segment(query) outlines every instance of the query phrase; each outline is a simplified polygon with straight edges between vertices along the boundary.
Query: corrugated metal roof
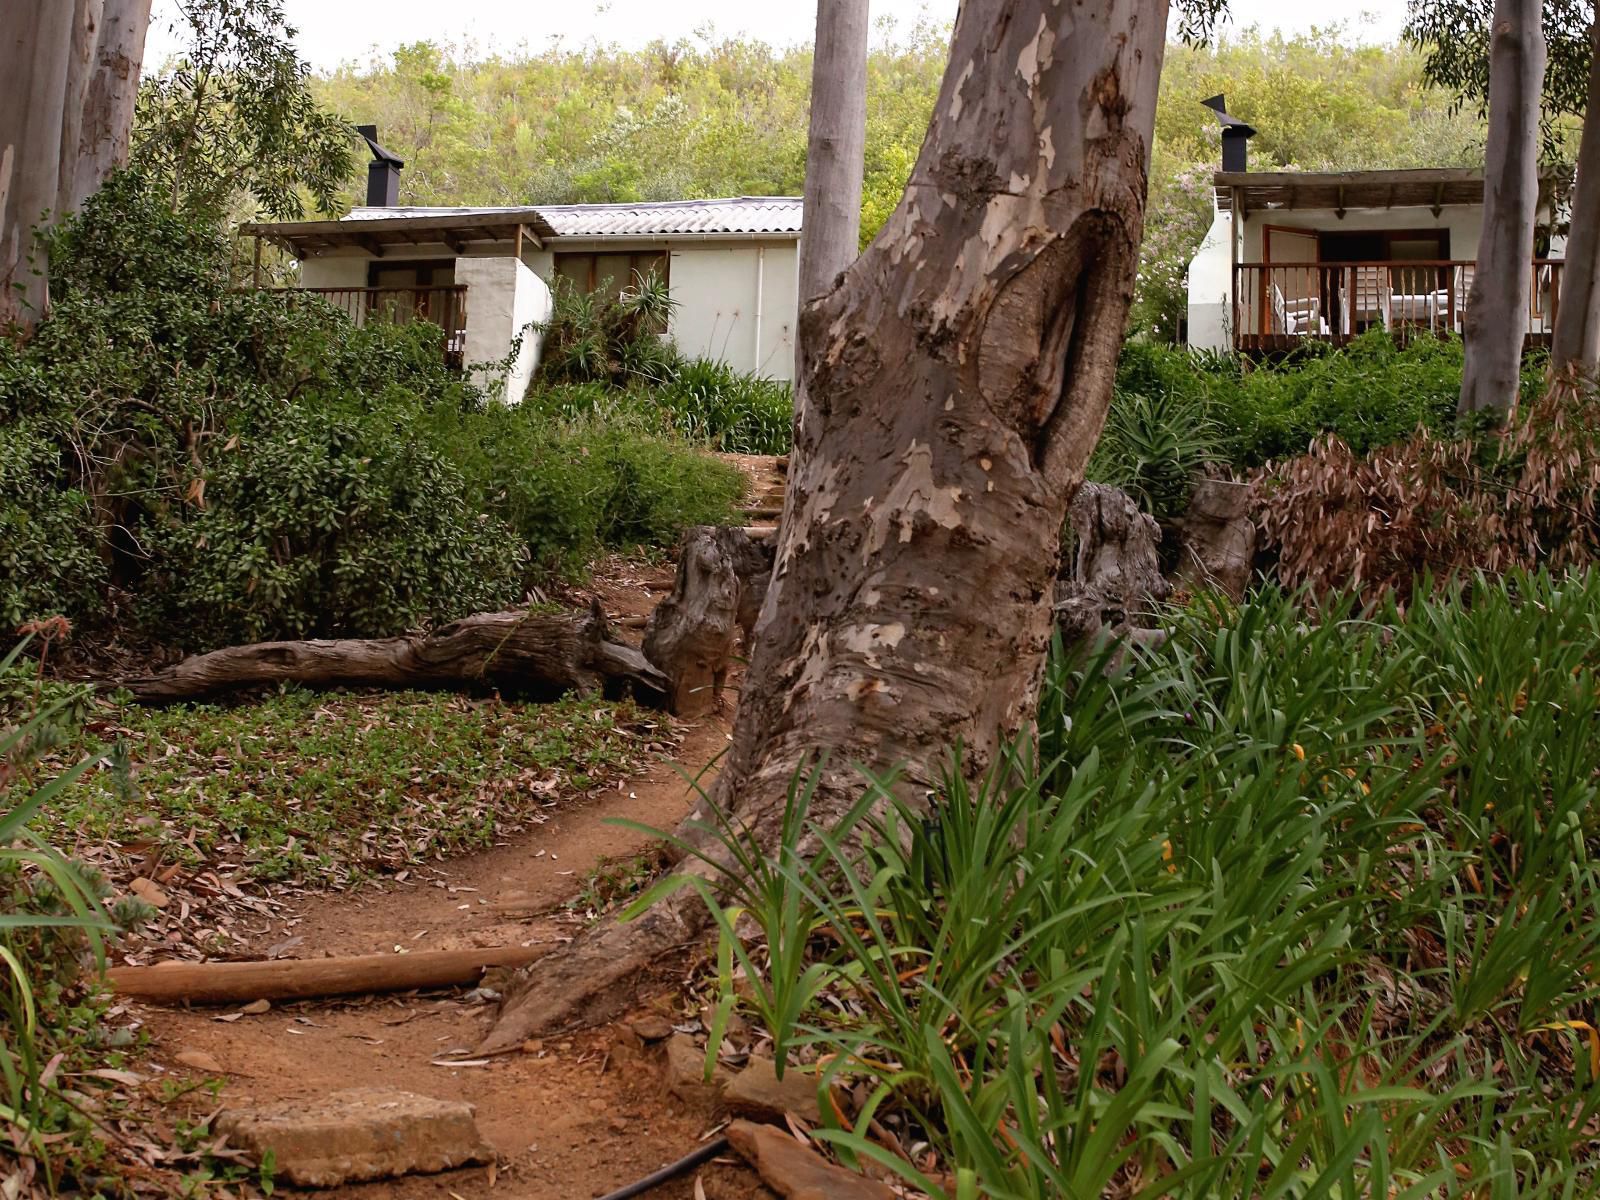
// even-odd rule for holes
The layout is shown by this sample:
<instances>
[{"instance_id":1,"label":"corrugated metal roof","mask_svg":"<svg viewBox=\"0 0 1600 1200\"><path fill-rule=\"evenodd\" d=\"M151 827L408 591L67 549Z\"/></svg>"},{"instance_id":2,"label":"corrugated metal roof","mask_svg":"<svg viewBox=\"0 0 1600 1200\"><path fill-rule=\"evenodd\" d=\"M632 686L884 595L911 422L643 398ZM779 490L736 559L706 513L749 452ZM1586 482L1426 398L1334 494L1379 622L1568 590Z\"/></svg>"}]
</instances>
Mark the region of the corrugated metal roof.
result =
<instances>
[{"instance_id":1,"label":"corrugated metal roof","mask_svg":"<svg viewBox=\"0 0 1600 1200\"><path fill-rule=\"evenodd\" d=\"M590 238L724 234L799 234L802 223L802 200L797 197L738 197L734 198L612 204L586 204L483 208L446 208L403 206L391 208L356 208L345 219L362 220L411 217L424 221L430 218L477 215L500 217L525 216L531 223L540 218L557 237Z\"/></svg>"}]
</instances>

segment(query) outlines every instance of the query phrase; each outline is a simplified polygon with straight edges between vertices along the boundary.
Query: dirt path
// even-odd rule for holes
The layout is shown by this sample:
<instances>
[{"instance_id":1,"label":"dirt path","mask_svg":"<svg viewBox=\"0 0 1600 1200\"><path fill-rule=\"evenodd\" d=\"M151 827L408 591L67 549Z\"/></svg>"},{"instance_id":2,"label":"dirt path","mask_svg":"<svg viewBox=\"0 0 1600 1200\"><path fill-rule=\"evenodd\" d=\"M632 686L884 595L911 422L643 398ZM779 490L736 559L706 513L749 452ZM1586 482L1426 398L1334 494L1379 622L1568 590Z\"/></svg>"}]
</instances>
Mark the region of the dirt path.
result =
<instances>
[{"instance_id":1,"label":"dirt path","mask_svg":"<svg viewBox=\"0 0 1600 1200\"><path fill-rule=\"evenodd\" d=\"M622 1024L599 1027L473 1068L434 1064L468 1056L486 1029L495 1007L459 991L285 1005L224 1021L219 1011L133 1007L153 1040L144 1070L193 1078L206 1075L178 1063L178 1054L200 1052L220 1066L225 1083L215 1100L198 1090L169 1106L168 1117L203 1115L217 1107L306 1098L356 1086L389 1086L476 1104L481 1131L501 1157L494 1179L482 1168L340 1189L323 1195L368 1200L491 1196L589 1199L633 1181L693 1150L714 1124L713 1113L688 1106L665 1087L661 1046L646 1046ZM644 851L648 838L606 823L617 816L668 830L689 810L695 795L686 778L711 765L726 745L732 711L689 727L675 762L659 762L618 790L553 810L548 820L490 851L416 869L400 880L350 893L308 897L256 939L258 953L273 946L293 957L526 944L570 937L583 922L581 893L595 866ZM712 1164L698 1172L709 1199L769 1196L753 1175L731 1162ZM607 608L621 620L650 607L662 588L659 570L629 586L602 589ZM677 1016L676 978L640 979L638 1007ZM694 1172L650 1196L686 1200L694 1196ZM580 911L561 911L575 897Z\"/></svg>"}]
</instances>

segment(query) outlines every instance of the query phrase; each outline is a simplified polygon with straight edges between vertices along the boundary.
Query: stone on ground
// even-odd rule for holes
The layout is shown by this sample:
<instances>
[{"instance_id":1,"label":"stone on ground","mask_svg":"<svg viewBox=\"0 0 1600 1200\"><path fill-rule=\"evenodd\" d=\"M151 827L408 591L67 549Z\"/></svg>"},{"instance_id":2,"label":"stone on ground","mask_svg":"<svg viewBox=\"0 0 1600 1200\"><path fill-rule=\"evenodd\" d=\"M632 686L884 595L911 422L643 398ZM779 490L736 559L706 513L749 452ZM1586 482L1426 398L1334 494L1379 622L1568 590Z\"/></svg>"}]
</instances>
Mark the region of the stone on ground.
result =
<instances>
[{"instance_id":1,"label":"stone on ground","mask_svg":"<svg viewBox=\"0 0 1600 1200\"><path fill-rule=\"evenodd\" d=\"M473 1105L459 1101L444 1101L386 1088L359 1088L304 1101L291 1101L225 1112L217 1118L215 1129L260 1160L270 1150L278 1176L299 1187L326 1187L416 1173L429 1173L493 1161L495 1155L476 1128Z\"/></svg>"},{"instance_id":2,"label":"stone on ground","mask_svg":"<svg viewBox=\"0 0 1600 1200\"><path fill-rule=\"evenodd\" d=\"M778 1079L773 1060L752 1056L748 1065L723 1088L723 1100L732 1114L758 1121L782 1124L785 1113L790 1113L813 1125L820 1123L816 1078L791 1067L786 1070L782 1081Z\"/></svg>"},{"instance_id":3,"label":"stone on ground","mask_svg":"<svg viewBox=\"0 0 1600 1200\"><path fill-rule=\"evenodd\" d=\"M725 1131L732 1147L755 1168L764 1182L786 1200L893 1200L894 1194L888 1186L829 1163L789 1134L770 1126L735 1120Z\"/></svg>"},{"instance_id":4,"label":"stone on ground","mask_svg":"<svg viewBox=\"0 0 1600 1200\"><path fill-rule=\"evenodd\" d=\"M730 1078L729 1072L719 1064L714 1070L711 1081L707 1082L704 1075L705 1051L692 1037L684 1034L675 1034L665 1042L667 1083L669 1090L687 1103L704 1104L716 1102Z\"/></svg>"}]
</instances>

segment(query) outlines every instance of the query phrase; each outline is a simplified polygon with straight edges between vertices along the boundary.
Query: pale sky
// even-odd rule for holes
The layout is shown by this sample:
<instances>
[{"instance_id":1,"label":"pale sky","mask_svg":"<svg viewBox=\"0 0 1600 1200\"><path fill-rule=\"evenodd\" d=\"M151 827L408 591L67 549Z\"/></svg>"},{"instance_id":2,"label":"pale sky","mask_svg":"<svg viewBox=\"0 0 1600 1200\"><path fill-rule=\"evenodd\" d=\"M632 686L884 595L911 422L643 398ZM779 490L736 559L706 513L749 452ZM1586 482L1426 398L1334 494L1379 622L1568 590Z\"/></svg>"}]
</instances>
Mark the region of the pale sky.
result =
<instances>
[{"instance_id":1,"label":"pale sky","mask_svg":"<svg viewBox=\"0 0 1600 1200\"><path fill-rule=\"evenodd\" d=\"M638 46L657 38L673 41L709 27L719 35L747 34L778 46L811 41L816 8L807 0L443 0L388 0L381 4L351 0L285 0L286 15L299 32L300 53L317 69L328 69L344 61L362 62L405 43L422 40L456 44L467 42L485 51L513 52L521 45L544 50L554 37L570 48L596 42ZM1363 42L1389 42L1397 36L1405 16L1405 0L1324 0L1316 4L1279 0L1232 0L1233 25L1294 33L1339 23ZM891 18L905 27L923 15L940 22L953 20L958 0L870 0L874 19ZM145 60L153 68L183 45L170 30L176 0L156 0Z\"/></svg>"}]
</instances>

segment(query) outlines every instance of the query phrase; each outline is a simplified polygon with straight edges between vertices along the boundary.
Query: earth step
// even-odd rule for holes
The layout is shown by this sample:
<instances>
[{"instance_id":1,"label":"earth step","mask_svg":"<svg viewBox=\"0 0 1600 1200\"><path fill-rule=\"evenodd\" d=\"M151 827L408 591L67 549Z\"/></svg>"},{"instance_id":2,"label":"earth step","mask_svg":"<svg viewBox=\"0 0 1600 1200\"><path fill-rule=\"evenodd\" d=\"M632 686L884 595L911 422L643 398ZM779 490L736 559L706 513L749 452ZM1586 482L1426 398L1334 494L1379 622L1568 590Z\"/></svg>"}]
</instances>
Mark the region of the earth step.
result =
<instances>
[{"instance_id":1,"label":"earth step","mask_svg":"<svg viewBox=\"0 0 1600 1200\"><path fill-rule=\"evenodd\" d=\"M773 1060L752 1056L747 1066L723 1088L723 1099L730 1112L737 1116L768 1123L782 1124L786 1113L791 1113L812 1125L820 1123L816 1078L791 1067L779 1081Z\"/></svg>"},{"instance_id":2,"label":"earth step","mask_svg":"<svg viewBox=\"0 0 1600 1200\"><path fill-rule=\"evenodd\" d=\"M278 1176L300 1187L331 1187L416 1173L430 1173L494 1161L495 1154L476 1128L473 1106L463 1101L445 1101L387 1088L358 1088L320 1097L222 1112L214 1129L259 1160L271 1151Z\"/></svg>"},{"instance_id":3,"label":"earth step","mask_svg":"<svg viewBox=\"0 0 1600 1200\"><path fill-rule=\"evenodd\" d=\"M756 1169L765 1183L786 1200L894 1200L894 1194L888 1186L829 1163L790 1134L770 1126L735 1120L725 1131L732 1147Z\"/></svg>"},{"instance_id":4,"label":"earth step","mask_svg":"<svg viewBox=\"0 0 1600 1200\"><path fill-rule=\"evenodd\" d=\"M746 517L754 520L767 519L774 520L782 516L782 505L753 506L744 510Z\"/></svg>"}]
</instances>

